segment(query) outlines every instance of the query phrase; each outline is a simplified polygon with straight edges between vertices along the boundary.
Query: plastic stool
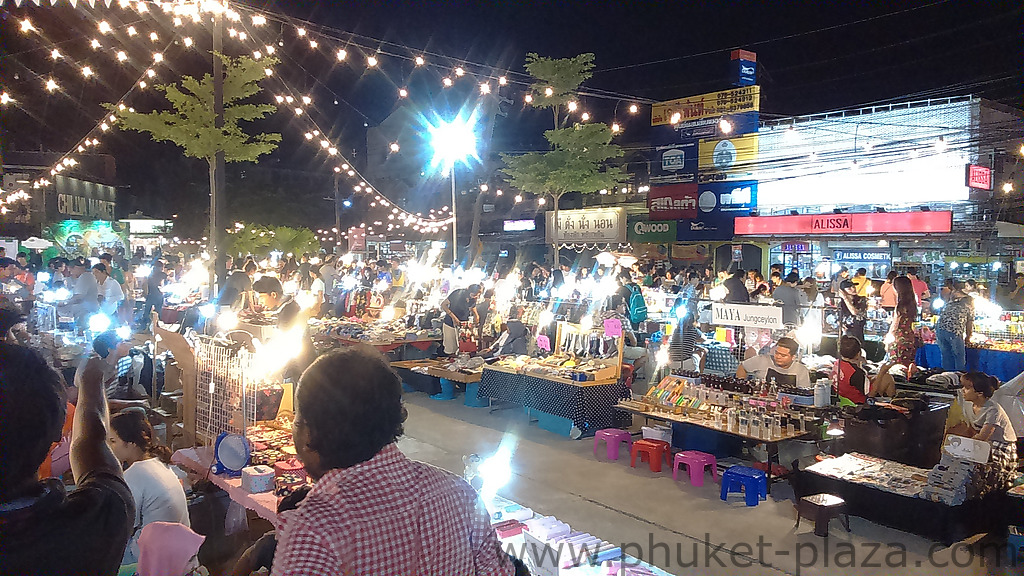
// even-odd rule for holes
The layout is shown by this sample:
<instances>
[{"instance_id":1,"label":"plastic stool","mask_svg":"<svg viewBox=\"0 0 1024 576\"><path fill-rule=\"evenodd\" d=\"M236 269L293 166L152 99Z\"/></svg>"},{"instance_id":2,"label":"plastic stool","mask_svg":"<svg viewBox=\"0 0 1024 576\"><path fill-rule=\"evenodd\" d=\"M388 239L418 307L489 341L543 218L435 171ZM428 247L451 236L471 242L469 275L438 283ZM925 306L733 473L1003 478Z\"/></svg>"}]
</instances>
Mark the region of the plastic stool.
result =
<instances>
[{"instance_id":1,"label":"plastic stool","mask_svg":"<svg viewBox=\"0 0 1024 576\"><path fill-rule=\"evenodd\" d=\"M613 460L617 460L619 456L619 450L621 442L625 442L631 452L633 444L631 434L625 430L614 428L609 428L596 431L594 439L594 455L597 456L598 446L601 441L606 442L606 448L607 458Z\"/></svg>"},{"instance_id":2,"label":"plastic stool","mask_svg":"<svg viewBox=\"0 0 1024 576\"><path fill-rule=\"evenodd\" d=\"M815 521L814 534L820 537L828 537L828 526L831 519L839 517L847 531L850 532L849 521L845 501L841 498L831 494L824 493L802 497L797 504L797 520L795 528L799 527L801 517L806 517Z\"/></svg>"},{"instance_id":3,"label":"plastic stool","mask_svg":"<svg viewBox=\"0 0 1024 576\"><path fill-rule=\"evenodd\" d=\"M464 405L471 407L485 407L489 406L489 402L488 398L478 398L479 382L471 382L466 384L466 391L464 399Z\"/></svg>"},{"instance_id":4,"label":"plastic stool","mask_svg":"<svg viewBox=\"0 0 1024 576\"><path fill-rule=\"evenodd\" d=\"M455 397L455 383L448 379L444 378L439 378L440 384L441 392L430 396L431 399L438 400L453 400Z\"/></svg>"},{"instance_id":5,"label":"plastic stool","mask_svg":"<svg viewBox=\"0 0 1024 576\"><path fill-rule=\"evenodd\" d=\"M670 464L670 447L669 443L661 440L642 439L632 443L631 451L631 467L635 467L637 455L639 455L642 463L646 457L652 472L661 472L661 462L663 458Z\"/></svg>"},{"instance_id":6,"label":"plastic stool","mask_svg":"<svg viewBox=\"0 0 1024 576\"><path fill-rule=\"evenodd\" d=\"M767 499L767 477L765 472L744 466L732 466L722 474L721 491L721 499L726 502L729 492L744 492L747 506L756 506L760 499Z\"/></svg>"},{"instance_id":7,"label":"plastic stool","mask_svg":"<svg viewBox=\"0 0 1024 576\"><path fill-rule=\"evenodd\" d=\"M685 465L689 472L691 484L694 486L704 486L705 467L710 467L714 479L718 481L717 460L713 455L707 453L694 450L687 450L676 454L673 460L673 479L677 480L678 471L680 465Z\"/></svg>"},{"instance_id":8,"label":"plastic stool","mask_svg":"<svg viewBox=\"0 0 1024 576\"><path fill-rule=\"evenodd\" d=\"M1007 537L1008 543L1008 553L1011 566L1020 565L1024 562L1024 527L1012 526L1008 526L1008 533Z\"/></svg>"}]
</instances>

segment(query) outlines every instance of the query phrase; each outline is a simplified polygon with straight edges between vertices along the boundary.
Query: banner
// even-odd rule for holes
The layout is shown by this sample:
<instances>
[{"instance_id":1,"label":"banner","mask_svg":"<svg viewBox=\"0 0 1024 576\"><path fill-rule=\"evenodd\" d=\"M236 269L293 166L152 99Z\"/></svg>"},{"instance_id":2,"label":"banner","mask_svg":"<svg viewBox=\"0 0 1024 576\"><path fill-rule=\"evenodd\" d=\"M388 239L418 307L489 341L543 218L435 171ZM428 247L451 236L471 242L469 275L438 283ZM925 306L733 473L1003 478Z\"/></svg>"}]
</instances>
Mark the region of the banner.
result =
<instances>
[{"instance_id":1,"label":"banner","mask_svg":"<svg viewBox=\"0 0 1024 576\"><path fill-rule=\"evenodd\" d=\"M695 218L680 220L677 225L677 241L728 241L733 239L735 215L731 213L715 212L711 213L701 214Z\"/></svg>"},{"instance_id":2,"label":"banner","mask_svg":"<svg viewBox=\"0 0 1024 576\"><path fill-rule=\"evenodd\" d=\"M664 146L658 146L655 150L655 156L651 164L650 184L693 183L697 181L698 163L698 140L689 140L681 143Z\"/></svg>"},{"instance_id":3,"label":"banner","mask_svg":"<svg viewBox=\"0 0 1024 576\"><path fill-rule=\"evenodd\" d=\"M675 184L652 186L648 192L647 199L650 220L677 220L685 218L692 218L697 216L698 197L698 188L696 184L689 183Z\"/></svg>"},{"instance_id":4,"label":"banner","mask_svg":"<svg viewBox=\"0 0 1024 576\"><path fill-rule=\"evenodd\" d=\"M602 242L626 242L626 213L624 207L616 208L601 208L577 210L562 210L558 212L558 220L556 223L554 210L546 213L547 233L547 242L551 243Z\"/></svg>"},{"instance_id":5,"label":"banner","mask_svg":"<svg viewBox=\"0 0 1024 576\"><path fill-rule=\"evenodd\" d=\"M676 221L636 221L629 224L627 232L627 240L631 243L674 243L676 240Z\"/></svg>"},{"instance_id":6,"label":"banner","mask_svg":"<svg viewBox=\"0 0 1024 576\"><path fill-rule=\"evenodd\" d=\"M887 262L891 261L891 252L873 251L845 250L834 250L832 258L836 261L857 262Z\"/></svg>"},{"instance_id":7,"label":"banner","mask_svg":"<svg viewBox=\"0 0 1024 576\"><path fill-rule=\"evenodd\" d=\"M701 140L699 144L698 161L698 167L701 173L700 181L744 180L753 178L758 158L758 134L751 134L727 139L711 140Z\"/></svg>"},{"instance_id":8,"label":"banner","mask_svg":"<svg viewBox=\"0 0 1024 576\"><path fill-rule=\"evenodd\" d=\"M745 181L743 182L718 182L699 184L698 189L698 207L700 212L705 214L716 212L730 212L734 215L748 215L751 210L757 207L757 181Z\"/></svg>"},{"instance_id":9,"label":"banner","mask_svg":"<svg viewBox=\"0 0 1024 576\"><path fill-rule=\"evenodd\" d=\"M743 216L734 218L736 235L859 234L910 233L916 234L939 233L947 233L951 231L952 223L952 212L948 211L863 213L778 216Z\"/></svg>"},{"instance_id":10,"label":"banner","mask_svg":"<svg viewBox=\"0 0 1024 576\"><path fill-rule=\"evenodd\" d=\"M116 253L119 249L130 255L127 226L119 222L113 222L102 220L87 221L79 220L65 220L43 228L42 233L44 238L53 242L61 252L75 257L80 256L89 257L96 253Z\"/></svg>"},{"instance_id":11,"label":"banner","mask_svg":"<svg viewBox=\"0 0 1024 576\"><path fill-rule=\"evenodd\" d=\"M720 303L716 302L712 304L712 323L716 325L737 326L776 329L784 328L782 317L782 308L778 306Z\"/></svg>"},{"instance_id":12,"label":"banner","mask_svg":"<svg viewBox=\"0 0 1024 576\"><path fill-rule=\"evenodd\" d=\"M661 126L653 127L651 131L651 142L656 146L675 144L702 138L707 139L723 138L758 132L759 113L755 111L717 117L705 118L694 120L682 121L677 124L666 124ZM726 121L730 129L728 134L722 131L722 120Z\"/></svg>"},{"instance_id":13,"label":"banner","mask_svg":"<svg viewBox=\"0 0 1024 576\"><path fill-rule=\"evenodd\" d=\"M652 126L658 126L672 123L673 114L679 113L679 121L685 121L755 111L759 111L759 86L746 86L733 89L657 103L652 106Z\"/></svg>"}]
</instances>

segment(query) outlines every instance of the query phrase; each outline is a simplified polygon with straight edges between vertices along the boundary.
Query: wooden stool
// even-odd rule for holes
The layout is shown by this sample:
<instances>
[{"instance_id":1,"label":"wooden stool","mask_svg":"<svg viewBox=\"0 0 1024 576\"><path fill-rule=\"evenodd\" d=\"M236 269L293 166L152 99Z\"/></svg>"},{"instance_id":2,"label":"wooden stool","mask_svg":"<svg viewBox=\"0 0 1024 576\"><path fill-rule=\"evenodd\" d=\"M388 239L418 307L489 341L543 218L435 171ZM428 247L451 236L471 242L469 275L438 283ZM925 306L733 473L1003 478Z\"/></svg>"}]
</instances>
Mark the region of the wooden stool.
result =
<instances>
[{"instance_id":1,"label":"wooden stool","mask_svg":"<svg viewBox=\"0 0 1024 576\"><path fill-rule=\"evenodd\" d=\"M836 495L822 493L803 497L797 502L797 520L795 528L799 527L801 517L806 517L815 521L814 535L821 537L828 537L828 526L831 519L839 517L847 532L850 532L849 520L845 501Z\"/></svg>"}]
</instances>

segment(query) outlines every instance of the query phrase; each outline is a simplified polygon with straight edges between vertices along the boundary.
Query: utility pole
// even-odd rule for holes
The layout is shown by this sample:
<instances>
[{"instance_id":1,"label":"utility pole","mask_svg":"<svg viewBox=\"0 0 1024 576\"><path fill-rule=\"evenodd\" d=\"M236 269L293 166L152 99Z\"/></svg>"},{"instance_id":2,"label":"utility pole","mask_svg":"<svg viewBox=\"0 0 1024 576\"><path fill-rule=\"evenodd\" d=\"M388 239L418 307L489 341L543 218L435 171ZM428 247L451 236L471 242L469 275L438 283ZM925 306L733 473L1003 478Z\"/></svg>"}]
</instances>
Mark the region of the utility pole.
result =
<instances>
[{"instance_id":1,"label":"utility pole","mask_svg":"<svg viewBox=\"0 0 1024 576\"><path fill-rule=\"evenodd\" d=\"M334 236L336 241L334 251L337 255L341 242L341 207L342 207L340 195L340 173L335 173L334 182L335 217L335 221Z\"/></svg>"},{"instance_id":2,"label":"utility pole","mask_svg":"<svg viewBox=\"0 0 1024 576\"><path fill-rule=\"evenodd\" d=\"M224 281L226 274L226 262L224 224L224 204L223 197L225 185L225 154L223 150L218 150L215 155L210 177L210 241L209 248L212 260L210 291L211 299L216 293L216 280ZM223 65L220 56L223 52L222 30L223 26L223 14L218 11L213 14L213 80L215 127L220 129L224 126Z\"/></svg>"},{"instance_id":3,"label":"utility pole","mask_svg":"<svg viewBox=\"0 0 1024 576\"><path fill-rule=\"evenodd\" d=\"M453 270L458 264L458 248L457 244L458 232L457 227L458 223L457 219L456 196L456 178L455 174L456 168L454 161L451 167L451 172L450 176L451 182L451 189L452 229L452 262Z\"/></svg>"}]
</instances>

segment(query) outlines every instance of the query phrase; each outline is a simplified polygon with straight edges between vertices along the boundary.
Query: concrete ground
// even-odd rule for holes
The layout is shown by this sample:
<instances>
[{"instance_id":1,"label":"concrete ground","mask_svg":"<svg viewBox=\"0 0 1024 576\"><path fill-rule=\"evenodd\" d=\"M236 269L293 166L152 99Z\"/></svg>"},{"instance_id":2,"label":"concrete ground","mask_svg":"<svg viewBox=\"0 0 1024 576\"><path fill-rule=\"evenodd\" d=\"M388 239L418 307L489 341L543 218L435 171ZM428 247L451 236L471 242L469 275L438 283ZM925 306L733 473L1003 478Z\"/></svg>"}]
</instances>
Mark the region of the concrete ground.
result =
<instances>
[{"instance_id":1,"label":"concrete ground","mask_svg":"<svg viewBox=\"0 0 1024 576\"><path fill-rule=\"evenodd\" d=\"M574 527L617 544L634 543L626 551L673 574L786 574L803 575L836 574L1023 574L1024 566L1007 567L1005 547L978 552L989 540L981 536L949 547L851 516L852 533L848 533L834 520L827 540L813 535L813 521L803 520L798 531L794 529L795 517L792 489L785 483L776 483L767 502L747 508L738 494L725 503L719 499L719 485L708 480L703 487L694 487L682 477L675 483L667 467L655 474L646 467L630 468L628 458L611 461L593 456L593 439L571 440L531 425L521 408L497 411L463 406L461 399L437 402L418 392L404 396L409 415L400 447L411 457L462 474L464 454L476 453L485 456L493 453L506 433L519 439L513 461L513 480L499 494L546 515L552 515Z\"/></svg>"}]
</instances>

